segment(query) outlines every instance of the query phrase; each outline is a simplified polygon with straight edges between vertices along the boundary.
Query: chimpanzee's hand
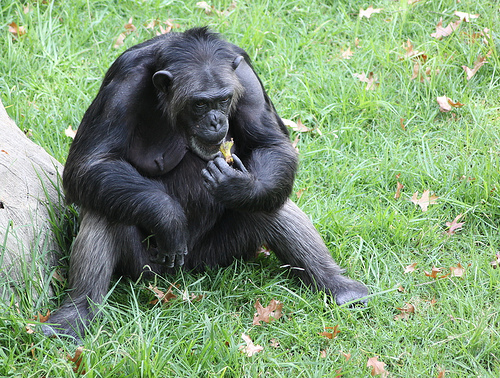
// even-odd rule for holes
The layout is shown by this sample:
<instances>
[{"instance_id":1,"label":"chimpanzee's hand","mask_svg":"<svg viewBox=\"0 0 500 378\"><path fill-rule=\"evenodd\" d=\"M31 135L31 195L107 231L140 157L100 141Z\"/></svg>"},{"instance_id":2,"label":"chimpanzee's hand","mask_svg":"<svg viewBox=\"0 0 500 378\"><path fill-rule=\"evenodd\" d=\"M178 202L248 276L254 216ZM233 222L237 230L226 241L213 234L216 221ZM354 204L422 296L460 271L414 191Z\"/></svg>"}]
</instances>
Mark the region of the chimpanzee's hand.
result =
<instances>
[{"instance_id":1,"label":"chimpanzee's hand","mask_svg":"<svg viewBox=\"0 0 500 378\"><path fill-rule=\"evenodd\" d=\"M207 163L207 167L202 170L202 175L205 181L205 186L218 202L222 203L230 208L237 208L252 200L252 196L255 191L256 179L246 168L238 157L232 153L233 161L233 167L230 167L220 152L215 158Z\"/></svg>"},{"instance_id":2,"label":"chimpanzee's hand","mask_svg":"<svg viewBox=\"0 0 500 378\"><path fill-rule=\"evenodd\" d=\"M177 266L181 267L184 263L184 256L188 253L187 244L187 228L183 225L168 224L164 231L156 231L155 236L158 247L150 249L151 257L152 262L165 265L170 268Z\"/></svg>"}]
</instances>

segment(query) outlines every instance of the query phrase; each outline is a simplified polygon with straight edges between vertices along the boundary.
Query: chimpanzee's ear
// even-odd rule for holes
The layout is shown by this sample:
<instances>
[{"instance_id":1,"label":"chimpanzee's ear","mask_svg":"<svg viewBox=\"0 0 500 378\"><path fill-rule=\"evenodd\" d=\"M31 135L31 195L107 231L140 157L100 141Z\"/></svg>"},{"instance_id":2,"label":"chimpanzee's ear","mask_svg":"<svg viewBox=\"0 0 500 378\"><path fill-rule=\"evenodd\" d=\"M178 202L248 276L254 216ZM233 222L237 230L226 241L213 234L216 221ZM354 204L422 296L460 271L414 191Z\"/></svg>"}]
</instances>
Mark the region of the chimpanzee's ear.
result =
<instances>
[{"instance_id":1,"label":"chimpanzee's ear","mask_svg":"<svg viewBox=\"0 0 500 378\"><path fill-rule=\"evenodd\" d=\"M241 56L236 57L233 62L232 65L233 69L236 69L242 61L244 59L243 56L239 55Z\"/></svg>"},{"instance_id":2,"label":"chimpanzee's ear","mask_svg":"<svg viewBox=\"0 0 500 378\"><path fill-rule=\"evenodd\" d=\"M152 80L154 85L158 90L163 92L167 92L168 88L172 81L173 77L171 73L169 71L161 70L162 71L158 71L153 75Z\"/></svg>"}]
</instances>

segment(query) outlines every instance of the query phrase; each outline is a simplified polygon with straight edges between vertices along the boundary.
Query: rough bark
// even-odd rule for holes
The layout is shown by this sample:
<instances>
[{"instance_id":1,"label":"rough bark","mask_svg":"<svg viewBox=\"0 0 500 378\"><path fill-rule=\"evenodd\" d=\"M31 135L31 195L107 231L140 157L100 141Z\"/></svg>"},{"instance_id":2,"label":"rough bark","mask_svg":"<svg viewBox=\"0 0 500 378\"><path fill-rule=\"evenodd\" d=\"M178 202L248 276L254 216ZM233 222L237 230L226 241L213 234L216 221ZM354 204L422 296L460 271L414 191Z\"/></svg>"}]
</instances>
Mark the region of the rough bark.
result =
<instances>
[{"instance_id":1,"label":"rough bark","mask_svg":"<svg viewBox=\"0 0 500 378\"><path fill-rule=\"evenodd\" d=\"M9 299L13 293L18 294L24 293L33 298L50 291L50 284L47 271L53 265L58 254L58 248L51 231L48 204L52 204L57 213L63 201L57 186L63 167L42 148L31 141L16 125L9 117L0 100L0 298Z\"/></svg>"}]
</instances>

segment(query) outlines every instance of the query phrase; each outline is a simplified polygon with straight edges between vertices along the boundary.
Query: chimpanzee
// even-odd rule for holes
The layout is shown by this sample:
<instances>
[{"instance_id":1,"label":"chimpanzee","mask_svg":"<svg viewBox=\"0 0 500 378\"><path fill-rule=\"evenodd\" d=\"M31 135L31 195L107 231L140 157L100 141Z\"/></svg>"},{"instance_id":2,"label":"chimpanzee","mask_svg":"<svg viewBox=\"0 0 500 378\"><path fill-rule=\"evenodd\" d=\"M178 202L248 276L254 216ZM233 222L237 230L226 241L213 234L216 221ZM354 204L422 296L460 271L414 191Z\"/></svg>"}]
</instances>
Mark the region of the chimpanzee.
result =
<instances>
[{"instance_id":1,"label":"chimpanzee","mask_svg":"<svg viewBox=\"0 0 500 378\"><path fill-rule=\"evenodd\" d=\"M137 278L148 271L166 275L181 266L190 271L200 271L207 267L227 266L237 259L250 259L264 243L308 285L331 294L339 305L356 300L362 302L369 291L363 284L344 276L309 219L288 197L291 193L298 160L287 130L253 69L246 52L205 28L196 28L180 33L171 33L159 36L128 49L110 66L96 97L86 112L70 149L63 175L63 183L67 200L80 208L81 224L71 252L69 274L69 296L60 309L51 316L43 329L46 335L61 334L78 338L95 315L95 304L100 304L107 292L112 273ZM232 166L219 153L220 144L230 139L234 140Z\"/></svg>"}]
</instances>

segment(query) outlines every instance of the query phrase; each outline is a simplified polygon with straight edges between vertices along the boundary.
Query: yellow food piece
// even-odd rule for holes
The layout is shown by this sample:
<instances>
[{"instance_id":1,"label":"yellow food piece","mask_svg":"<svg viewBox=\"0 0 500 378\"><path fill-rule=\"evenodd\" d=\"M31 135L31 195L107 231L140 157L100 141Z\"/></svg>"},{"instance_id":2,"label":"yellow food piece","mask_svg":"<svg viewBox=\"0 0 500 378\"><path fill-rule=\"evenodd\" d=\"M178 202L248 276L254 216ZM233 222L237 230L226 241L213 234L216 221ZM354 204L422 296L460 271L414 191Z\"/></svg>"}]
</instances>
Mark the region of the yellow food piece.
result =
<instances>
[{"instance_id":1,"label":"yellow food piece","mask_svg":"<svg viewBox=\"0 0 500 378\"><path fill-rule=\"evenodd\" d=\"M234 144L234 142L232 138L230 141L227 141L221 144L220 149L225 159L228 164L232 164L234 160L231 154L231 149Z\"/></svg>"}]
</instances>

